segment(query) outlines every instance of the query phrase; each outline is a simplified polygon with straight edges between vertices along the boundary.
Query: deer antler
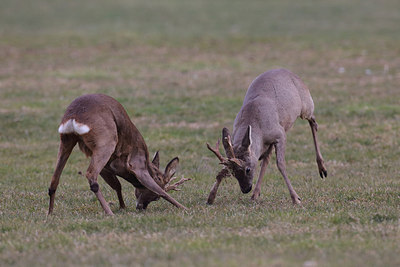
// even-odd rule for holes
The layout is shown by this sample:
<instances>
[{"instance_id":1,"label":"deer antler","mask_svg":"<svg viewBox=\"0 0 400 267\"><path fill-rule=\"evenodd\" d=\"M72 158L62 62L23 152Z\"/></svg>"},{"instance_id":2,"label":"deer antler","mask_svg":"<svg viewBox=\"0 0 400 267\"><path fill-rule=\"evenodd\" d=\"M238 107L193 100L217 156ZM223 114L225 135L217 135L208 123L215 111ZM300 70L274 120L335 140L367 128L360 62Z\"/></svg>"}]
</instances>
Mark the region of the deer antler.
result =
<instances>
[{"instance_id":1,"label":"deer antler","mask_svg":"<svg viewBox=\"0 0 400 267\"><path fill-rule=\"evenodd\" d=\"M220 161L220 165L221 164L227 167L231 170L233 170L233 166L235 165L240 166L242 165L241 160L236 158L232 148L230 136L226 136L224 142L224 146L226 142L226 144L229 152L228 158L224 158L221 154L219 148L220 141L219 138L214 149L207 143L207 148L215 154Z\"/></svg>"},{"instance_id":2,"label":"deer antler","mask_svg":"<svg viewBox=\"0 0 400 267\"><path fill-rule=\"evenodd\" d=\"M180 189L178 188L176 188L185 182L191 180L191 178L185 178L183 175L182 178L177 182L173 184L171 184L172 181L177 179L177 177L174 177L170 179L170 180L165 186L164 190L167 192L172 190L176 191L180 191Z\"/></svg>"},{"instance_id":3,"label":"deer antler","mask_svg":"<svg viewBox=\"0 0 400 267\"><path fill-rule=\"evenodd\" d=\"M222 156L219 149L220 140L219 138L217 142L214 150L207 142L207 148L215 154L222 164L223 163L227 161L227 159Z\"/></svg>"}]
</instances>

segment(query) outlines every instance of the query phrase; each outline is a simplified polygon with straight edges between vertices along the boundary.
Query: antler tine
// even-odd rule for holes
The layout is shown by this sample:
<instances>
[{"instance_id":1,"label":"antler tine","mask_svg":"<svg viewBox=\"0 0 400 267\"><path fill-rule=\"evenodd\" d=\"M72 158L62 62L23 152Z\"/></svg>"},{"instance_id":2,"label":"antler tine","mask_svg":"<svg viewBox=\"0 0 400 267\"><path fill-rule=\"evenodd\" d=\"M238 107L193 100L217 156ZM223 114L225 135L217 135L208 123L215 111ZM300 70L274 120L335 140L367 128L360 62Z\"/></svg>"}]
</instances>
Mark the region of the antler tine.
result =
<instances>
[{"instance_id":1,"label":"antler tine","mask_svg":"<svg viewBox=\"0 0 400 267\"><path fill-rule=\"evenodd\" d=\"M207 148L215 154L220 161L221 162L225 162L226 160L221 154L219 148L220 141L219 138L217 142L214 150L207 142Z\"/></svg>"},{"instance_id":2,"label":"antler tine","mask_svg":"<svg viewBox=\"0 0 400 267\"><path fill-rule=\"evenodd\" d=\"M178 191L180 191L180 189L176 188L185 182L191 180L191 178L185 178L183 175L182 178L177 182L171 185L171 182L176 179L178 178L176 177L174 177L170 179L170 180L166 185L164 190L167 192L171 190Z\"/></svg>"}]
</instances>

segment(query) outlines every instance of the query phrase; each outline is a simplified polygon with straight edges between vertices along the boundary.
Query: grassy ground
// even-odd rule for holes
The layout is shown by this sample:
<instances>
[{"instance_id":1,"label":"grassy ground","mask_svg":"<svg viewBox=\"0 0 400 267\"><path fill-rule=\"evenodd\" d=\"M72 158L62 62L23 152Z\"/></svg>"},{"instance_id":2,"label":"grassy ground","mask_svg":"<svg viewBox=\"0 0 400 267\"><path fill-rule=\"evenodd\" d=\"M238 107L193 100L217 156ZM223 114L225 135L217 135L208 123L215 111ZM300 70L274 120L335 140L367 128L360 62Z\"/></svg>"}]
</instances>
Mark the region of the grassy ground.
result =
<instances>
[{"instance_id":1,"label":"grassy ground","mask_svg":"<svg viewBox=\"0 0 400 267\"><path fill-rule=\"evenodd\" d=\"M0 1L0 265L62 266L67 265L209 266L339 266L398 266L400 262L400 176L399 172L400 144L400 17L398 1L305 1L293 3L289 1L112 1L38 1ZM96 92L110 94L122 103L145 138L151 153L160 150L162 166L177 154L181 160L180 174L194 178L173 196L191 210L182 213L163 200L151 204L146 212L136 212L133 186L122 180L123 191L128 207L124 212L113 206L115 217L105 217L86 180L77 174L88 166L88 160L76 148L65 169L56 195L55 214L47 219L48 198L47 190L53 170L58 147L58 123L67 105L78 95ZM276 67L286 67L299 75L310 88L315 102L321 148L330 175L324 181L319 178L313 150L311 133L307 123L299 120L289 134L286 157L288 172L294 187L303 201L302 207L293 207L286 187L272 159L257 203L252 202L249 195L242 195L235 180L229 179L223 183L213 207L204 204L219 167L214 156L205 148L205 142L215 143L223 126L231 127L248 85L260 73ZM116 194L100 179L100 184L107 200L117 203Z\"/></svg>"}]
</instances>

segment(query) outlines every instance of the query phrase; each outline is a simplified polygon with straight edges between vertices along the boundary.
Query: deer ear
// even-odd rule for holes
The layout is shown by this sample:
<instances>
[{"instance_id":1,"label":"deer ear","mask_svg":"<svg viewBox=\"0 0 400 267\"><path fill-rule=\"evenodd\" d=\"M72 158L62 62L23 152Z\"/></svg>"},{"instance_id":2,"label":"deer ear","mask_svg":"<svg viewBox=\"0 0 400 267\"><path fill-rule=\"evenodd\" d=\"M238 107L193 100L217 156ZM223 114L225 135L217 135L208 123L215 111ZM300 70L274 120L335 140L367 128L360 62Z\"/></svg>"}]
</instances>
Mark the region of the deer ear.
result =
<instances>
[{"instance_id":1,"label":"deer ear","mask_svg":"<svg viewBox=\"0 0 400 267\"><path fill-rule=\"evenodd\" d=\"M224 147L225 153L228 158L233 158L235 157L232 152L233 152L233 150L231 141L231 137L228 129L224 127L222 131L222 142Z\"/></svg>"},{"instance_id":2,"label":"deer ear","mask_svg":"<svg viewBox=\"0 0 400 267\"><path fill-rule=\"evenodd\" d=\"M157 151L154 156L152 162L158 169L160 164L159 157L159 151Z\"/></svg>"},{"instance_id":3,"label":"deer ear","mask_svg":"<svg viewBox=\"0 0 400 267\"><path fill-rule=\"evenodd\" d=\"M176 157L170 161L167 165L165 169L164 175L166 183L167 182L172 178L172 177L175 173L179 163L179 159L180 158Z\"/></svg>"},{"instance_id":4,"label":"deer ear","mask_svg":"<svg viewBox=\"0 0 400 267\"><path fill-rule=\"evenodd\" d=\"M246 132L244 137L243 138L242 142L242 146L248 149L250 148L252 142L251 135L251 125L249 125Z\"/></svg>"}]
</instances>

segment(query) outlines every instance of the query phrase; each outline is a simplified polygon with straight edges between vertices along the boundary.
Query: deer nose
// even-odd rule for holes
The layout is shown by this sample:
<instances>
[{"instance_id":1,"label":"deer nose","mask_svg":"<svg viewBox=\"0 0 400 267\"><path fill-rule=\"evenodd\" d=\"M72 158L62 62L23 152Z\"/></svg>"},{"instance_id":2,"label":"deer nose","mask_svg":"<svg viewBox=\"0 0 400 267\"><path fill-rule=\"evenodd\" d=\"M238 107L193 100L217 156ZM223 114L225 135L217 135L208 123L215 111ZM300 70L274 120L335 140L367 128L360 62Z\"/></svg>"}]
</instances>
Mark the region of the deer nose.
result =
<instances>
[{"instance_id":1,"label":"deer nose","mask_svg":"<svg viewBox=\"0 0 400 267\"><path fill-rule=\"evenodd\" d=\"M252 189L252 185L248 186L248 187L243 189L242 187L241 189L242 193L246 194L250 192Z\"/></svg>"},{"instance_id":2,"label":"deer nose","mask_svg":"<svg viewBox=\"0 0 400 267\"><path fill-rule=\"evenodd\" d=\"M137 210L141 211L146 209L147 205L141 204L143 203L138 203L136 206L136 210Z\"/></svg>"},{"instance_id":3,"label":"deer nose","mask_svg":"<svg viewBox=\"0 0 400 267\"><path fill-rule=\"evenodd\" d=\"M136 207L136 211L137 210L141 211L146 210L146 209L148 205L148 203L137 203Z\"/></svg>"}]
</instances>

